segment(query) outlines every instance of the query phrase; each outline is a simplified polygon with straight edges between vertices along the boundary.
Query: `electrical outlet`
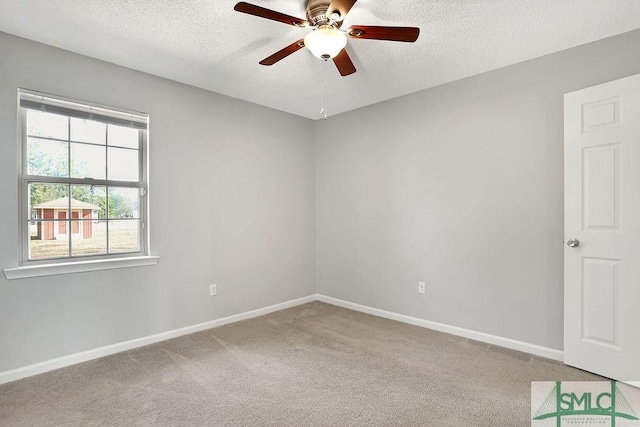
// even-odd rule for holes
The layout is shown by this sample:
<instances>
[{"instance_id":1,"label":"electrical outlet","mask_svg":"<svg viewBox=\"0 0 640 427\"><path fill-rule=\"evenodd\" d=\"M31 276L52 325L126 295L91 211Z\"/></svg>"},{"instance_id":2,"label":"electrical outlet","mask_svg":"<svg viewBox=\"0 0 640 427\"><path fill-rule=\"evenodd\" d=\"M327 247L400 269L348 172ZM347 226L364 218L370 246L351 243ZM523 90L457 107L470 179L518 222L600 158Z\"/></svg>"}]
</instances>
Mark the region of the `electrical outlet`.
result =
<instances>
[{"instance_id":1,"label":"electrical outlet","mask_svg":"<svg viewBox=\"0 0 640 427\"><path fill-rule=\"evenodd\" d=\"M210 296L214 296L217 295L217 285L215 284L210 284L209 287L210 292Z\"/></svg>"},{"instance_id":2,"label":"electrical outlet","mask_svg":"<svg viewBox=\"0 0 640 427\"><path fill-rule=\"evenodd\" d=\"M418 287L418 292L421 294L425 294L425 282L419 282Z\"/></svg>"}]
</instances>

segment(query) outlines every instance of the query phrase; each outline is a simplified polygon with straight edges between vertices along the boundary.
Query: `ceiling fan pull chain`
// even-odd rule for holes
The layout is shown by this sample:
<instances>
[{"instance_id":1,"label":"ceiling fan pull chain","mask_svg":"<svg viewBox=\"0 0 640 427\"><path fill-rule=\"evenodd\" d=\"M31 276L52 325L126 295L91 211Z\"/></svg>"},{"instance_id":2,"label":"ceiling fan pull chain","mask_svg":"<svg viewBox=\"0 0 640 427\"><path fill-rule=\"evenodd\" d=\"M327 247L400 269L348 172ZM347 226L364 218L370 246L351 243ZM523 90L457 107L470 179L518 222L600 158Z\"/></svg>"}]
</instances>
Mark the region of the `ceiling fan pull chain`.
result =
<instances>
[{"instance_id":1,"label":"ceiling fan pull chain","mask_svg":"<svg viewBox=\"0 0 640 427\"><path fill-rule=\"evenodd\" d=\"M324 64L328 61L322 61L321 66L321 106L320 113L326 121L327 119L326 97L326 93L327 87L326 89L325 71L326 65Z\"/></svg>"}]
</instances>

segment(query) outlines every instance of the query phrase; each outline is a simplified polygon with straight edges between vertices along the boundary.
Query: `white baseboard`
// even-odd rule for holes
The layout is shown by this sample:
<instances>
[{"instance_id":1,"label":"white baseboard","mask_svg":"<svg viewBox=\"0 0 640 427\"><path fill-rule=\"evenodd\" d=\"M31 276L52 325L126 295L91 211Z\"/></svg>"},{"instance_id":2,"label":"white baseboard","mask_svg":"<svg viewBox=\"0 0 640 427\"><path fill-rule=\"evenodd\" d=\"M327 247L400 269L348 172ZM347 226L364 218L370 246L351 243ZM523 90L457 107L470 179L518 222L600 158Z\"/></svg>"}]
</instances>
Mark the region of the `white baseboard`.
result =
<instances>
[{"instance_id":1,"label":"white baseboard","mask_svg":"<svg viewBox=\"0 0 640 427\"><path fill-rule=\"evenodd\" d=\"M318 300L326 303L361 312L405 323L430 329L475 340L547 358L559 361L563 361L563 351L524 342L489 334L470 330L400 314L366 306L318 294L316 295Z\"/></svg>"},{"instance_id":2,"label":"white baseboard","mask_svg":"<svg viewBox=\"0 0 640 427\"><path fill-rule=\"evenodd\" d=\"M190 326L127 341L53 359L0 373L0 384L8 383L16 380L99 358L121 352L152 344L173 338L240 321L260 316L317 300L317 294L242 313Z\"/></svg>"},{"instance_id":3,"label":"white baseboard","mask_svg":"<svg viewBox=\"0 0 640 427\"><path fill-rule=\"evenodd\" d=\"M558 350L457 327L404 315L345 301L319 294L305 297L226 317L182 328L122 342L50 360L7 371L0 372L0 384L8 383L16 380L99 358L185 335L239 321L253 318L317 300L330 304L373 315L451 334L540 356L559 361L563 361L563 352ZM628 383L636 386L636 383Z\"/></svg>"}]
</instances>

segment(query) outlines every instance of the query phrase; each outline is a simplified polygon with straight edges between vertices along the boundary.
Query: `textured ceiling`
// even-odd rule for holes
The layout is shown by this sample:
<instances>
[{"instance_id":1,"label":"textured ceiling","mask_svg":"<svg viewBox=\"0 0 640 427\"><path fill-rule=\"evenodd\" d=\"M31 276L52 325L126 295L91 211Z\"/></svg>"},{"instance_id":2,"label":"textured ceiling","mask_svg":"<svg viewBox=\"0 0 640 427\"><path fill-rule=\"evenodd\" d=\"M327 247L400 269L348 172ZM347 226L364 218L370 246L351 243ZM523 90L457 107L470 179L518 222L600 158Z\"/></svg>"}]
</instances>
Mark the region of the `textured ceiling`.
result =
<instances>
[{"instance_id":1,"label":"textured ceiling","mask_svg":"<svg viewBox=\"0 0 640 427\"><path fill-rule=\"evenodd\" d=\"M233 11L236 0L0 0L0 30L9 33L227 95L313 119L319 119L322 87L328 96L328 114L332 115L564 49L640 28L640 0L359 0L345 18L343 29L353 24L367 25L416 26L421 28L420 38L414 44L368 40L350 40L347 49L358 71L349 77L340 77L333 63L320 61L304 49L269 67L258 65L259 61L304 36L309 31ZM255 0L249 2L304 19L305 0Z\"/></svg>"}]
</instances>

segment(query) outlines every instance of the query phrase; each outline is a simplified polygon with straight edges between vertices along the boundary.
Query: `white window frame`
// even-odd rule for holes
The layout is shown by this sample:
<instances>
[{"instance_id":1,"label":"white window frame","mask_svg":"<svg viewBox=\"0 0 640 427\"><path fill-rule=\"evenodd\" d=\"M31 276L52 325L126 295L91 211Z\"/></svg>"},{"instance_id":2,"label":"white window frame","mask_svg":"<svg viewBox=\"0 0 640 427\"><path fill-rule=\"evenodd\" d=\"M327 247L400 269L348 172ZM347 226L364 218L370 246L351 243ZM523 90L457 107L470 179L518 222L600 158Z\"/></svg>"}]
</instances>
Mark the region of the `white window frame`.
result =
<instances>
[{"instance_id":1,"label":"white window frame","mask_svg":"<svg viewBox=\"0 0 640 427\"><path fill-rule=\"evenodd\" d=\"M156 264L158 257L150 255L149 249L148 174L148 115L143 113L74 100L67 98L25 89L18 89L18 129L19 157L18 180L19 226L18 267L3 270L8 279L40 276ZM140 219L139 240L139 251L127 253L73 256L70 252L68 257L36 260L29 260L29 219L30 215L29 196L29 187L31 183L50 183L74 185L93 185L138 188L140 192L139 215ZM139 130L139 180L134 182L105 179L36 176L27 174L27 125L26 121L27 111L34 109L75 117L86 118L106 123L118 125L127 124ZM71 227L72 218L70 213L67 227ZM71 206L71 194L69 194L69 203Z\"/></svg>"}]
</instances>

